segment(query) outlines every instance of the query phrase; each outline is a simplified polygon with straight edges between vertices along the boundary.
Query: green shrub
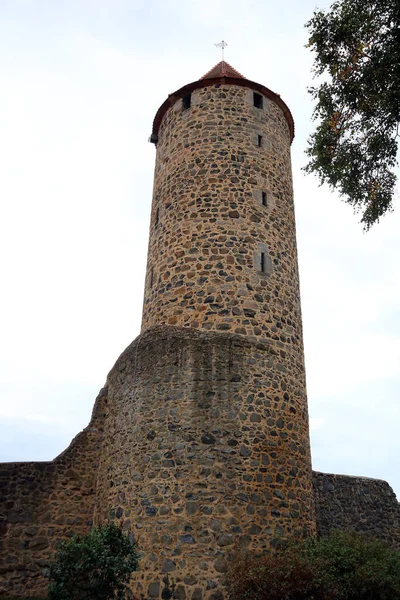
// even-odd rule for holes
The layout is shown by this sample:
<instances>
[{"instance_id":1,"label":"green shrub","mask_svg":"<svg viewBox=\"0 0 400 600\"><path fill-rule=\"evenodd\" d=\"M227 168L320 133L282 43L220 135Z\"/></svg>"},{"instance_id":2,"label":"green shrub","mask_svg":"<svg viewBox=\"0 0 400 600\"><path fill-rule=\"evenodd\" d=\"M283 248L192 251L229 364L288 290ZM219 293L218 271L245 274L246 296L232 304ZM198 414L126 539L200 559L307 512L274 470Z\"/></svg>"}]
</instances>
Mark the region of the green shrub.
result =
<instances>
[{"instance_id":1,"label":"green shrub","mask_svg":"<svg viewBox=\"0 0 400 600\"><path fill-rule=\"evenodd\" d=\"M116 598L123 599L126 586L132 572L137 569L138 561L138 556L135 545L122 533L121 529L110 522L105 526L93 528L87 535L77 536L66 542L62 542L50 567L49 600L107 600Z\"/></svg>"},{"instance_id":2,"label":"green shrub","mask_svg":"<svg viewBox=\"0 0 400 600\"><path fill-rule=\"evenodd\" d=\"M321 539L311 538L298 544L292 544L273 553L257 558L241 553L236 554L230 564L227 580L231 600L400 600L400 552L389 547L377 540L372 540L358 534L334 532L329 536Z\"/></svg>"}]
</instances>

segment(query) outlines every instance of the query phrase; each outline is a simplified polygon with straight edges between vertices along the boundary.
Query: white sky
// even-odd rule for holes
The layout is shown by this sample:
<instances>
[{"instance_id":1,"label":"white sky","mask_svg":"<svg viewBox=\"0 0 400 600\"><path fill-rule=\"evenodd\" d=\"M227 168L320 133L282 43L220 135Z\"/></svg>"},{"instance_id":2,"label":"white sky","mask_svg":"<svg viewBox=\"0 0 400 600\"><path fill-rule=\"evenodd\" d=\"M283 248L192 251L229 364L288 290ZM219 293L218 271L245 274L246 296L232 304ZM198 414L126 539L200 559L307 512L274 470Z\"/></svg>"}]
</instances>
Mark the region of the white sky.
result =
<instances>
[{"instance_id":1,"label":"white sky","mask_svg":"<svg viewBox=\"0 0 400 600\"><path fill-rule=\"evenodd\" d=\"M89 421L94 400L116 358L139 333L155 151L147 141L155 113L168 94L205 74L221 57L213 42L227 39L226 59L242 74L279 92L292 111L296 125L293 161L313 462L314 469L387 479L400 496L399 453L400 337L399 208L366 235L351 209L300 169L306 162L304 151L311 128L311 102L305 88L311 84L312 57L304 45L308 37L303 26L313 13L314 0L288 0L284 3L259 0L49 0L0 0L0 236L1 266L0 355L0 460L46 460L54 458Z\"/></svg>"}]
</instances>

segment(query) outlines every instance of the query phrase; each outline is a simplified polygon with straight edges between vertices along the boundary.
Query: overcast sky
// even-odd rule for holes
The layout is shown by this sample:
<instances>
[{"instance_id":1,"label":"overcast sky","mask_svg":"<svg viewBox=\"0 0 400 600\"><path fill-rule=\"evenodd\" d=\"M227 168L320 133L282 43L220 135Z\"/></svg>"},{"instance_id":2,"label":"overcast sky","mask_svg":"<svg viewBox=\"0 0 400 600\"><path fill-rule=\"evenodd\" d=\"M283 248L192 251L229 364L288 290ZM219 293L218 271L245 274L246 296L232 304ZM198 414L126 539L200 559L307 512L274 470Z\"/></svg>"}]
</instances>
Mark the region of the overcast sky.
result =
<instances>
[{"instance_id":1,"label":"overcast sky","mask_svg":"<svg viewBox=\"0 0 400 600\"><path fill-rule=\"evenodd\" d=\"M25 0L0 0L0 243L1 259L0 364L0 461L52 460L89 421L94 400L119 354L139 334L155 152L148 140L155 112L169 93L199 78L221 59L213 43L227 40L226 58L240 73L280 94L292 111L297 127L292 150L313 462L315 470L387 479L399 496L400 338L400 208L365 235L357 215L333 193L304 172L306 139L312 129L312 105L306 89L311 83L312 56L304 46L308 38L304 26L314 10L314 0L287 0L281 3L263 0ZM321 0L320 8L331 4Z\"/></svg>"}]
</instances>

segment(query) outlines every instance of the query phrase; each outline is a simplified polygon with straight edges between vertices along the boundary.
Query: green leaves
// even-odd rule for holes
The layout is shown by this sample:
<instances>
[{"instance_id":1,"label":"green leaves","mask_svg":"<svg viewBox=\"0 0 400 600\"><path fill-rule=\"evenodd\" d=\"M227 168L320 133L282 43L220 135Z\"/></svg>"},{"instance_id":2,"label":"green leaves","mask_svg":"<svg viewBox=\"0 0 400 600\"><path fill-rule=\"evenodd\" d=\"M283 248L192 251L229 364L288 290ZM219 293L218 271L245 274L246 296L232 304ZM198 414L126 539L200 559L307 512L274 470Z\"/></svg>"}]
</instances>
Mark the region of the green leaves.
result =
<instances>
[{"instance_id":1,"label":"green leaves","mask_svg":"<svg viewBox=\"0 0 400 600\"><path fill-rule=\"evenodd\" d=\"M129 580L131 573L137 569L138 557L135 546L122 532L120 528L111 523L104 526L93 528L87 535L74 537L70 541L61 543L60 547L50 568L49 600L108 600L116 597L120 599L124 598L125 585Z\"/></svg>"},{"instance_id":2,"label":"green leaves","mask_svg":"<svg viewBox=\"0 0 400 600\"><path fill-rule=\"evenodd\" d=\"M227 582L232 600L394 600L400 598L400 552L389 547L377 540L370 539L355 533L334 532L325 538L310 538L298 544L290 544L274 553L258 558L242 553L236 555L230 565Z\"/></svg>"},{"instance_id":3,"label":"green leaves","mask_svg":"<svg viewBox=\"0 0 400 600\"><path fill-rule=\"evenodd\" d=\"M394 172L398 147L398 126L400 119L400 12L398 0L342 0L333 4L329 11L317 11L306 25L310 34L308 46L314 53L314 75L325 79L318 86L308 89L316 103L313 116L317 123L315 131L310 137L307 152L309 161L304 171L317 174L321 183L326 182L340 193L345 201L351 204L356 211L361 211L365 229L369 229L383 215L392 209L393 197L396 177Z\"/></svg>"}]
</instances>

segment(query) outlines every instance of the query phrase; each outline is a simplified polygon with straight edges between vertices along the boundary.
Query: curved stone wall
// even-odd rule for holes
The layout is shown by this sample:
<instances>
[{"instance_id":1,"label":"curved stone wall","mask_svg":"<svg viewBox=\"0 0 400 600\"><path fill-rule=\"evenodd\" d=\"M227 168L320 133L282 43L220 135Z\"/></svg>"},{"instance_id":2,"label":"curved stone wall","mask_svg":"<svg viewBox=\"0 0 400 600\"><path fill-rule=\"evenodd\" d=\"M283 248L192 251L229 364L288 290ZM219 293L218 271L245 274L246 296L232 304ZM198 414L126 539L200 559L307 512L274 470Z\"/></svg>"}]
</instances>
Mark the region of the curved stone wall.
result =
<instances>
[{"instance_id":1,"label":"curved stone wall","mask_svg":"<svg viewBox=\"0 0 400 600\"><path fill-rule=\"evenodd\" d=\"M181 98L166 112L159 129L142 330L157 324L166 324L235 333L255 339L279 340L298 349L302 361L302 333L290 155L290 135L288 123L281 109L272 101L264 97L262 109L253 105L253 90L241 86L216 84L192 92L190 109L184 110ZM261 266L261 252L264 256Z\"/></svg>"},{"instance_id":2,"label":"curved stone wall","mask_svg":"<svg viewBox=\"0 0 400 600\"><path fill-rule=\"evenodd\" d=\"M170 573L186 598L222 598L221 581L225 567L225 558L236 542L256 553L275 545L279 539L306 535L314 531L307 406L304 394L304 372L293 364L288 364L279 347L271 343L253 343L242 336L171 327L152 328L140 336L121 356L108 377L109 412L105 420L105 443L99 470L96 520L100 522L110 517L121 521L125 530L133 533L143 554L139 572L135 577L133 592L159 597L163 573Z\"/></svg>"}]
</instances>

